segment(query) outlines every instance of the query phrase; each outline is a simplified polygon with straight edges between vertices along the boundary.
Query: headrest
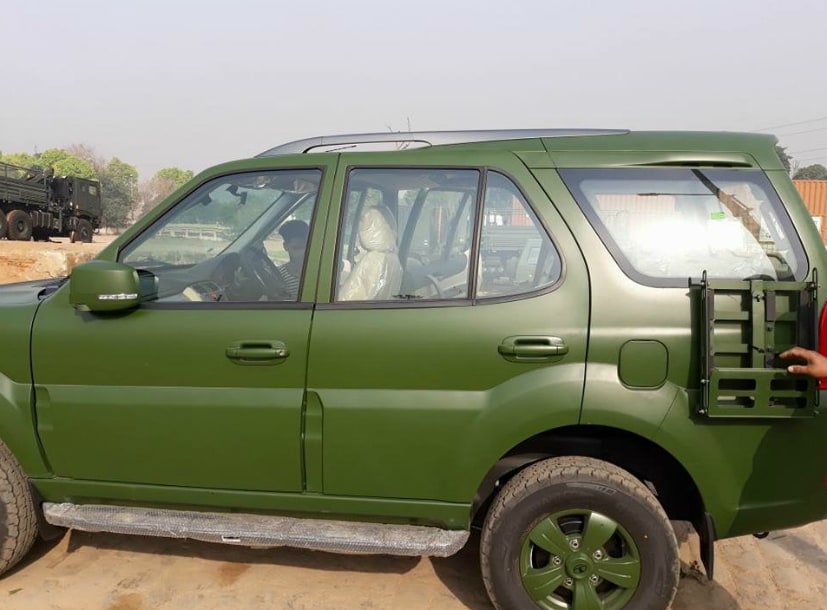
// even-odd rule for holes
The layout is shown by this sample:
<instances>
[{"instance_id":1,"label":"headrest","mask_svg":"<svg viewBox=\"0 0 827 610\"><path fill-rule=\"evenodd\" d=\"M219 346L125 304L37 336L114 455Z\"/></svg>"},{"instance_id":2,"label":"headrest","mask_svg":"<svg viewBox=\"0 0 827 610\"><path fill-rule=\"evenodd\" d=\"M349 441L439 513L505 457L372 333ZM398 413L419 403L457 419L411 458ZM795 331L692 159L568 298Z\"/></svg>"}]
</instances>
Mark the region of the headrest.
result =
<instances>
[{"instance_id":1,"label":"headrest","mask_svg":"<svg viewBox=\"0 0 827 610\"><path fill-rule=\"evenodd\" d=\"M359 225L359 236L360 246L366 251L395 252L397 248L395 222L389 210L383 206L366 208L362 214Z\"/></svg>"}]
</instances>

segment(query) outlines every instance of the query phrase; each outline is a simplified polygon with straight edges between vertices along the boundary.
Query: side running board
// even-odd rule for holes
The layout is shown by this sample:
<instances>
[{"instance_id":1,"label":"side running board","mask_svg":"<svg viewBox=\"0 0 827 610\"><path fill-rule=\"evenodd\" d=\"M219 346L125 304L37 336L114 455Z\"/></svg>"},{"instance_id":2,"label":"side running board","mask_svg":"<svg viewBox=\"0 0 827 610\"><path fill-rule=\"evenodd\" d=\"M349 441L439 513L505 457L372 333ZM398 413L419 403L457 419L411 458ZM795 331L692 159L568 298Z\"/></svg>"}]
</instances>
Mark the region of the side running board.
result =
<instances>
[{"instance_id":1,"label":"side running board","mask_svg":"<svg viewBox=\"0 0 827 610\"><path fill-rule=\"evenodd\" d=\"M233 513L215 513L101 505L79 505L68 503L43 503L45 520L52 525L84 531L180 538L261 548L282 546L351 554L384 554L408 556L428 556L447 557L459 551L469 539L469 532L464 530L446 530L433 527L320 520Z\"/></svg>"}]
</instances>

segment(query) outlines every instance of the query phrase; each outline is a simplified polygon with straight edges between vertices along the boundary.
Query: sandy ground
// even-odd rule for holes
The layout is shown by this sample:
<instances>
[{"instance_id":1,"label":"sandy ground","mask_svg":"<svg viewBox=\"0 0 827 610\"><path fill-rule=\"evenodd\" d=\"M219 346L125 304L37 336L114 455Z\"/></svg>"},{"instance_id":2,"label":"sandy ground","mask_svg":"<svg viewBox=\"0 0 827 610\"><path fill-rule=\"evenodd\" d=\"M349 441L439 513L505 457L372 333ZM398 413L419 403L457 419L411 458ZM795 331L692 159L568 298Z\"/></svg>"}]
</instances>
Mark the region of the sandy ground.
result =
<instances>
[{"instance_id":1,"label":"sandy ground","mask_svg":"<svg viewBox=\"0 0 827 610\"><path fill-rule=\"evenodd\" d=\"M311 610L394 609L490 609L480 576L476 536L459 555L445 559L348 556L290 549L257 550L189 541L71 532L53 542L40 541L24 563L0 580L0 607L4 610L217 610L226 608ZM827 521L796 529L772 533L765 541L747 537L717 542L716 581L710 583L693 567L699 563L696 537L681 535L684 575L673 609L678 610L712 609L817 610L827 608ZM96 236L94 244L69 244L67 239L47 244L0 241L0 283L64 275L71 266L94 255L110 238Z\"/></svg>"},{"instance_id":2,"label":"sandy ground","mask_svg":"<svg viewBox=\"0 0 827 610\"><path fill-rule=\"evenodd\" d=\"M31 556L19 567L0 581L0 608L7 610L221 610L226 608L311 610L390 609L490 610L479 572L477 538L457 555L444 559L341 555L291 549L258 550L189 541L73 532L54 542L39 542ZM818 610L827 607L827 521L802 528L774 533L762 541L749 537L717 542L717 580L711 583L684 564L687 574L681 582L673 610L759 610ZM683 554L692 562L691 545L683 545Z\"/></svg>"}]
</instances>

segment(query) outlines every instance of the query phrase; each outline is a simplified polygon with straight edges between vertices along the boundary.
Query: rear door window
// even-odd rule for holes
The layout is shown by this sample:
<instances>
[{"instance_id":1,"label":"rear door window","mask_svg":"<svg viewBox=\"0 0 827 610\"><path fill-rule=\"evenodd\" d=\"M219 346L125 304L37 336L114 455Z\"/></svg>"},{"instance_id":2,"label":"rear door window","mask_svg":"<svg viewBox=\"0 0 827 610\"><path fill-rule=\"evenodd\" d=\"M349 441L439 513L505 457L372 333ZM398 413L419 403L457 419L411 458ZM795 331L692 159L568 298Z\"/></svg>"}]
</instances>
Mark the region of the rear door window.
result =
<instances>
[{"instance_id":1,"label":"rear door window","mask_svg":"<svg viewBox=\"0 0 827 610\"><path fill-rule=\"evenodd\" d=\"M509 177L497 171L471 168L424 168L355 168L349 174L338 247L335 299L339 301L393 301L409 303L419 301L512 298L546 289L561 278L562 260L551 239L517 184Z\"/></svg>"},{"instance_id":2,"label":"rear door window","mask_svg":"<svg viewBox=\"0 0 827 610\"><path fill-rule=\"evenodd\" d=\"M340 239L336 299L340 301L360 301L438 299L469 299L469 264L481 174L477 169L398 168L364 168L350 171Z\"/></svg>"},{"instance_id":3,"label":"rear door window","mask_svg":"<svg viewBox=\"0 0 827 610\"><path fill-rule=\"evenodd\" d=\"M709 278L787 280L801 280L808 270L803 248L781 201L762 171L695 168L612 168L608 169L560 169L560 174L582 209L618 263L630 277L644 284L658 286L685 286L688 278L700 278L705 270Z\"/></svg>"}]
</instances>

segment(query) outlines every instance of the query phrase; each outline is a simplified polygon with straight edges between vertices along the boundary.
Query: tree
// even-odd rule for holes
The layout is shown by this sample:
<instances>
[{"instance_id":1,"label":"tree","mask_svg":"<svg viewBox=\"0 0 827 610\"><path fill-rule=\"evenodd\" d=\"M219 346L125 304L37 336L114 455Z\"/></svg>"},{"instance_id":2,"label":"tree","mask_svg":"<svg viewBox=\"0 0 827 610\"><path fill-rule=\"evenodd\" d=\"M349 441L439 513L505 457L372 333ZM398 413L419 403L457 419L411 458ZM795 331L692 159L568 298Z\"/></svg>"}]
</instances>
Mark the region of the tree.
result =
<instances>
[{"instance_id":1,"label":"tree","mask_svg":"<svg viewBox=\"0 0 827 610\"><path fill-rule=\"evenodd\" d=\"M69 154L85 161L89 163L98 173L102 172L106 165L106 161L95 152L94 148L86 144L72 144L65 149Z\"/></svg>"},{"instance_id":2,"label":"tree","mask_svg":"<svg viewBox=\"0 0 827 610\"><path fill-rule=\"evenodd\" d=\"M137 188L138 172L134 167L113 156L100 175L102 193L103 221L106 226L119 229L127 226L133 218L137 200Z\"/></svg>"},{"instance_id":3,"label":"tree","mask_svg":"<svg viewBox=\"0 0 827 610\"><path fill-rule=\"evenodd\" d=\"M49 149L36 156L36 164L44 168L52 168L57 176L72 176L90 179L97 178L97 173L94 167L87 161L73 155L66 150L54 148L55 149Z\"/></svg>"},{"instance_id":4,"label":"tree","mask_svg":"<svg viewBox=\"0 0 827 610\"><path fill-rule=\"evenodd\" d=\"M61 176L70 176L91 179L97 179L97 173L93 167L86 161L73 156L69 156L64 159L52 165L56 175Z\"/></svg>"},{"instance_id":5,"label":"tree","mask_svg":"<svg viewBox=\"0 0 827 610\"><path fill-rule=\"evenodd\" d=\"M193 177L193 172L190 170L185 170L175 167L160 169L155 175L155 178L171 183L175 189L183 185Z\"/></svg>"},{"instance_id":6,"label":"tree","mask_svg":"<svg viewBox=\"0 0 827 610\"><path fill-rule=\"evenodd\" d=\"M38 166L44 169L49 168L53 169L55 174L59 176L65 175L93 179L97 177L97 173L92 164L62 149L55 148L36 155L30 155L26 153L19 153L2 156L2 160L7 163L27 168Z\"/></svg>"},{"instance_id":7,"label":"tree","mask_svg":"<svg viewBox=\"0 0 827 610\"><path fill-rule=\"evenodd\" d=\"M786 152L786 148L776 144L775 147L776 152L782 164L787 171L790 172L792 167L792 159L790 155Z\"/></svg>"},{"instance_id":8,"label":"tree","mask_svg":"<svg viewBox=\"0 0 827 610\"><path fill-rule=\"evenodd\" d=\"M812 165L806 166L799 169L794 174L793 179L802 180L827 180L827 167L820 164L814 164Z\"/></svg>"},{"instance_id":9,"label":"tree","mask_svg":"<svg viewBox=\"0 0 827 610\"><path fill-rule=\"evenodd\" d=\"M26 168L27 169L38 163L35 157L27 153L14 153L0 156L0 161L20 167Z\"/></svg>"},{"instance_id":10,"label":"tree","mask_svg":"<svg viewBox=\"0 0 827 610\"><path fill-rule=\"evenodd\" d=\"M68 159L71 155L65 150L57 148L52 148L35 155L37 164L43 167L53 167L58 163Z\"/></svg>"},{"instance_id":11,"label":"tree","mask_svg":"<svg viewBox=\"0 0 827 610\"><path fill-rule=\"evenodd\" d=\"M141 184L140 189L141 208L139 212L144 213L155 207L166 197L193 177L193 172L190 170L185 170L175 167L161 169L157 172L152 179Z\"/></svg>"}]
</instances>

